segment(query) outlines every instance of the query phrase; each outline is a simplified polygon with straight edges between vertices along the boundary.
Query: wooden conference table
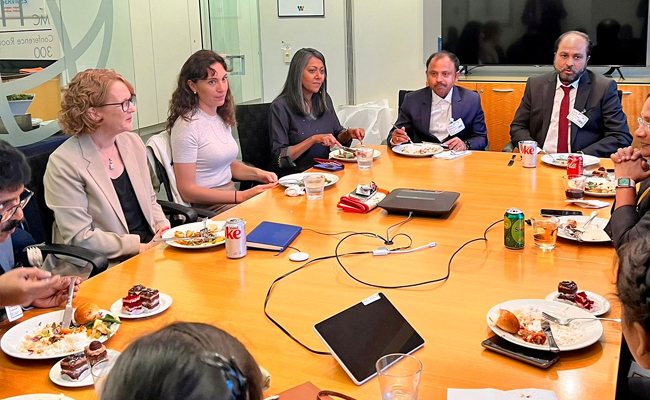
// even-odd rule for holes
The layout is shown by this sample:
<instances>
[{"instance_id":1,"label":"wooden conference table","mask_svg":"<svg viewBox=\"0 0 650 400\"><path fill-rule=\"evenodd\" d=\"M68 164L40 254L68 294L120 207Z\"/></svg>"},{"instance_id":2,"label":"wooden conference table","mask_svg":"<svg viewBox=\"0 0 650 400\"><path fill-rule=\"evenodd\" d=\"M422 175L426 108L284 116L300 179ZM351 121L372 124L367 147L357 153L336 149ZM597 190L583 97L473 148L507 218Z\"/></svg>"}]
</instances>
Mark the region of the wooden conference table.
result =
<instances>
[{"instance_id":1,"label":"wooden conference table","mask_svg":"<svg viewBox=\"0 0 650 400\"><path fill-rule=\"evenodd\" d=\"M610 315L618 317L621 311L613 296L614 250L610 244L585 244L559 239L555 251L545 253L535 248L530 227L526 232L526 247L522 250L508 250L503 245L503 224L498 224L487 233L488 242L473 242L455 257L448 282L411 289L382 290L426 340L425 347L415 353L424 366L419 399L446 399L446 388L541 388L553 390L560 399L614 399L622 334L619 325L603 323L605 332L600 341L585 349L562 354L559 363L545 371L482 349L480 342L491 335L486 323L486 312L494 305L511 299L542 298L556 289L560 280L575 280L580 288L608 296L613 306ZM360 399L378 399L380 395L376 378L361 386L355 386L332 356L313 355L288 338L263 316L263 302L271 281L301 264L289 261L290 249L281 254L250 250L244 259L227 259L224 247L186 252L163 244L83 283L74 304L92 301L106 309L136 283L155 288L174 297L171 308L157 317L125 321L115 336L106 343L108 347L122 351L136 338L175 321L201 321L221 327L240 339L263 367L272 373L272 388L266 394L274 394L309 380L322 389L336 390ZM462 195L448 219L418 217L396 229L413 237L413 247L436 241L437 247L404 255L344 257L344 263L355 276L376 284L398 285L444 277L449 258L456 249L470 239L481 237L490 224L502 218L506 208L518 207L529 217L539 213L540 208L572 208L565 204L562 177L566 170L539 163L536 169L524 169L518 159L512 167L507 166L511 154L481 151L453 161L399 156L381 146L382 154L371 170L372 178L384 189L403 187L459 191ZM353 282L340 268L334 259L315 263L281 282L274 290L268 312L311 348L326 350L312 330L313 325L379 291ZM405 219L379 209L365 215L343 213L335 208L339 198L356 188L359 172L355 164L347 164L337 184L326 190L323 201L287 197L279 186L217 217L243 217L249 230L265 220L298 225L322 232L369 231L384 236L387 227ZM0 398L29 393L64 393L78 400L94 398L93 388L71 389L56 387L48 378L48 371L55 361L23 361L0 354ZM332 254L337 243L344 235L324 236L305 229L292 244L313 258ZM355 237L343 243L341 252L375 249L383 244L375 238ZM609 218L609 208L600 210L600 217ZM1 325L0 333L6 332L13 324ZM39 312L27 312L23 320Z\"/></svg>"}]
</instances>

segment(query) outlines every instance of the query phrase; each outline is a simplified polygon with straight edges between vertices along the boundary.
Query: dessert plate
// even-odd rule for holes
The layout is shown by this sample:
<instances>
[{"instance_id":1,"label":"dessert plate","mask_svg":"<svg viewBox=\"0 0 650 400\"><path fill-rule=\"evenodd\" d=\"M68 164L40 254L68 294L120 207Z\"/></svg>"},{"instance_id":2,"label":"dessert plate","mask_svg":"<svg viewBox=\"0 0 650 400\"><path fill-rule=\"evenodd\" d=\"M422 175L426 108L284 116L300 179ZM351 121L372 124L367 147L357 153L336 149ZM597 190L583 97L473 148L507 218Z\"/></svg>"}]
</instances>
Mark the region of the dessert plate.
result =
<instances>
[{"instance_id":1,"label":"dessert plate","mask_svg":"<svg viewBox=\"0 0 650 400\"><path fill-rule=\"evenodd\" d=\"M541 161L549 165L566 168L568 160L568 155L581 155L583 158L583 167L588 167L594 165L600 164L600 159L596 157L584 154L560 153L555 154L546 154L541 157Z\"/></svg>"},{"instance_id":2,"label":"dessert plate","mask_svg":"<svg viewBox=\"0 0 650 400\"><path fill-rule=\"evenodd\" d=\"M102 335L96 339L92 339L88 338L71 343L70 347L59 351L48 351L47 353L35 355L19 349L19 347L25 335L37 328L39 324L43 326L61 322L63 318L64 310L42 314L24 321L13 327L3 335L0 341L0 347L7 355L18 358L31 360L36 359L48 359L59 358L76 353L80 351L93 340L97 340L103 343L115 334L119 328L121 324L113 324L111 327L111 333L107 335ZM100 310L102 315L114 314L106 310Z\"/></svg>"},{"instance_id":3,"label":"dessert plate","mask_svg":"<svg viewBox=\"0 0 650 400\"><path fill-rule=\"evenodd\" d=\"M356 154L340 149L336 150L330 152L329 157L336 160L346 162L356 162ZM375 149L373 152L373 160L375 160L381 156L381 152Z\"/></svg>"},{"instance_id":4,"label":"dessert plate","mask_svg":"<svg viewBox=\"0 0 650 400\"><path fill-rule=\"evenodd\" d=\"M585 232L580 235L580 239L570 235L563 227L558 230L558 236L565 239L587 243L592 242L611 242L611 238L605 233L604 228L607 224L609 220L602 218L595 218L588 226ZM566 224L568 220L576 220L578 229L579 227L580 229L589 217L590 216L562 216L559 217L561 224Z\"/></svg>"},{"instance_id":5,"label":"dessert plate","mask_svg":"<svg viewBox=\"0 0 650 400\"><path fill-rule=\"evenodd\" d=\"M545 300L550 301L556 301L561 303L566 304L572 305L584 310L596 316L600 316L606 314L610 310L611 306L610 302L604 297L592 292L581 290L577 292L585 292L589 300L591 300L594 302L592 310L586 310L579 306L575 303L567 300L558 298L559 293L556 291L550 293L546 296Z\"/></svg>"},{"instance_id":6,"label":"dessert plate","mask_svg":"<svg viewBox=\"0 0 650 400\"><path fill-rule=\"evenodd\" d=\"M432 143L405 143L407 144L402 144L392 147L392 151L398 154L413 157L427 157L439 153L443 151L443 147L438 144Z\"/></svg>"},{"instance_id":7,"label":"dessert plate","mask_svg":"<svg viewBox=\"0 0 650 400\"><path fill-rule=\"evenodd\" d=\"M5 398L1 400L74 400L73 398L66 396L62 394L29 394L27 395L23 395Z\"/></svg>"},{"instance_id":8,"label":"dessert plate","mask_svg":"<svg viewBox=\"0 0 650 400\"><path fill-rule=\"evenodd\" d=\"M122 299L119 299L112 304L110 308L111 312L118 315L119 318L132 319L146 318L162 313L170 307L172 303L172 299L169 295L159 292L159 303L158 307L150 311L147 310L140 314L135 314L135 315L124 313L122 310Z\"/></svg>"},{"instance_id":9,"label":"dessert plate","mask_svg":"<svg viewBox=\"0 0 650 400\"><path fill-rule=\"evenodd\" d=\"M304 187L304 184L301 184L306 176L313 175L323 175L325 178L325 188L332 186L338 182L339 178L335 175L327 173L296 173L294 174L287 175L279 179L278 183L286 187L298 184Z\"/></svg>"},{"instance_id":10,"label":"dessert plate","mask_svg":"<svg viewBox=\"0 0 650 400\"><path fill-rule=\"evenodd\" d=\"M50 369L49 376L50 380L54 383L60 386L67 387L80 387L89 386L93 385L93 381L91 373L89 368L86 375L83 379L77 380L73 380L66 375L61 376L61 368L60 364L62 360L60 360ZM118 356L121 354L118 350L106 349L109 356Z\"/></svg>"},{"instance_id":11,"label":"dessert plate","mask_svg":"<svg viewBox=\"0 0 650 400\"><path fill-rule=\"evenodd\" d=\"M207 221L208 230L215 231L218 237L223 237L224 239L215 243L211 242L194 244L187 244L177 241L168 241L167 244L174 247L186 249L202 249L209 248L225 244L225 233L224 229L225 225L225 221ZM164 232L162 236L163 239L171 238L175 237L175 233L178 232L185 234L189 231L197 232L204 228L204 222L195 222L186 224L173 228L171 228Z\"/></svg>"},{"instance_id":12,"label":"dessert plate","mask_svg":"<svg viewBox=\"0 0 650 400\"><path fill-rule=\"evenodd\" d=\"M495 334L514 344L533 349L550 351L548 340L542 345L524 341L521 336L507 332L496 326L495 322L497 321L500 309L505 309L514 313L519 318L521 314L529 316L533 319L541 321L541 313L546 312L554 316L562 318L581 317L594 318L594 315L578 307L559 302L536 299L509 300L493 307L488 312L486 318L488 325ZM603 327L600 321L580 320L572 323L569 327L564 327L551 323L553 335L561 351L570 351L587 347L599 340L603 333ZM541 323L538 330L541 331Z\"/></svg>"}]
</instances>

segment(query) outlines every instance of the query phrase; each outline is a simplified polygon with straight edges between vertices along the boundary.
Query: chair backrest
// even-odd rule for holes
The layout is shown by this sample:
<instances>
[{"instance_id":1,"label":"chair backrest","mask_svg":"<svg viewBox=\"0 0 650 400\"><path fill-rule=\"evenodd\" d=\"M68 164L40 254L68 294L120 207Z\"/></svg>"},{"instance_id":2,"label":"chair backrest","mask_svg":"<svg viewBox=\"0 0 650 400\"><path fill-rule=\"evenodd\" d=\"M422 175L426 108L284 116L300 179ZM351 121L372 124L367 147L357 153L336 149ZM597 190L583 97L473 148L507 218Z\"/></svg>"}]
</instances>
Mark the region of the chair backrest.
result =
<instances>
[{"instance_id":1,"label":"chair backrest","mask_svg":"<svg viewBox=\"0 0 650 400\"><path fill-rule=\"evenodd\" d=\"M264 103L260 104L238 105L236 111L237 129L243 162L265 170L268 169L271 157L271 149L269 127L269 115L270 103Z\"/></svg>"},{"instance_id":2,"label":"chair backrest","mask_svg":"<svg viewBox=\"0 0 650 400\"><path fill-rule=\"evenodd\" d=\"M398 108L401 107L402 104L406 95L407 94L413 91L411 90L399 90L398 97Z\"/></svg>"},{"instance_id":3,"label":"chair backrest","mask_svg":"<svg viewBox=\"0 0 650 400\"><path fill-rule=\"evenodd\" d=\"M68 136L52 136L52 137L30 145L23 146L18 148L24 154L31 169L31 179L27 187L35 193L33 197L24 210L26 225L27 229L37 243L51 243L52 239L52 228L54 221L54 214L47 206L45 202L43 179L49 158L50 154L56 150L61 144L69 138Z\"/></svg>"}]
</instances>

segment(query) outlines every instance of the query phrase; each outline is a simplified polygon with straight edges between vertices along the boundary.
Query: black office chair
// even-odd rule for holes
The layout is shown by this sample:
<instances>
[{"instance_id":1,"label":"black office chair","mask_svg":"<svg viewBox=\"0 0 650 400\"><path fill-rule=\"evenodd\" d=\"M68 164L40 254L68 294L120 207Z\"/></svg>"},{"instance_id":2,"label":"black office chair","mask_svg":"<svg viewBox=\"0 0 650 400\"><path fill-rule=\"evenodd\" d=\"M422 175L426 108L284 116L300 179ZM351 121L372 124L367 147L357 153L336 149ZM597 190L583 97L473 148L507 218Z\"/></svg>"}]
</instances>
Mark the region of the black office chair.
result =
<instances>
[{"instance_id":1,"label":"black office chair","mask_svg":"<svg viewBox=\"0 0 650 400\"><path fill-rule=\"evenodd\" d=\"M237 129L242 157L242 162L261 169L268 170L271 158L270 136L269 129L269 115L270 103L260 103L262 104L238 105L236 111ZM254 186L260 182L242 181L240 184L240 190L244 190Z\"/></svg>"},{"instance_id":2,"label":"black office chair","mask_svg":"<svg viewBox=\"0 0 650 400\"><path fill-rule=\"evenodd\" d=\"M398 95L398 108L401 107L402 104L406 95L407 94L413 91L411 90L399 90Z\"/></svg>"}]
</instances>

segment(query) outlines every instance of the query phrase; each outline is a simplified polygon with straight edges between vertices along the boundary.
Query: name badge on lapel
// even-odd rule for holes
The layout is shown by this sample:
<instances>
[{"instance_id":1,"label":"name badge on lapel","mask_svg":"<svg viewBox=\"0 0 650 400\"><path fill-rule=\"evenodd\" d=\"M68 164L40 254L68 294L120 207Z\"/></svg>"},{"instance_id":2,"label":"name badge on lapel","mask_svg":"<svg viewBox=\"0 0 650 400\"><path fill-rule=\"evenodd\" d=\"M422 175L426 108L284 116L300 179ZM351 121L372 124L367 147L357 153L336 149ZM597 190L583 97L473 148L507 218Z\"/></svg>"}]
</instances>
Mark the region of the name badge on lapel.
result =
<instances>
[{"instance_id":1,"label":"name badge on lapel","mask_svg":"<svg viewBox=\"0 0 650 400\"><path fill-rule=\"evenodd\" d=\"M450 122L448 129L447 129L450 136L453 136L457 134L465 129L465 126L461 118L458 119Z\"/></svg>"},{"instance_id":2,"label":"name badge on lapel","mask_svg":"<svg viewBox=\"0 0 650 400\"><path fill-rule=\"evenodd\" d=\"M589 118L587 117L582 113L578 111L574 108L574 110L573 108L569 114L568 113L567 119L581 128L588 122Z\"/></svg>"}]
</instances>

